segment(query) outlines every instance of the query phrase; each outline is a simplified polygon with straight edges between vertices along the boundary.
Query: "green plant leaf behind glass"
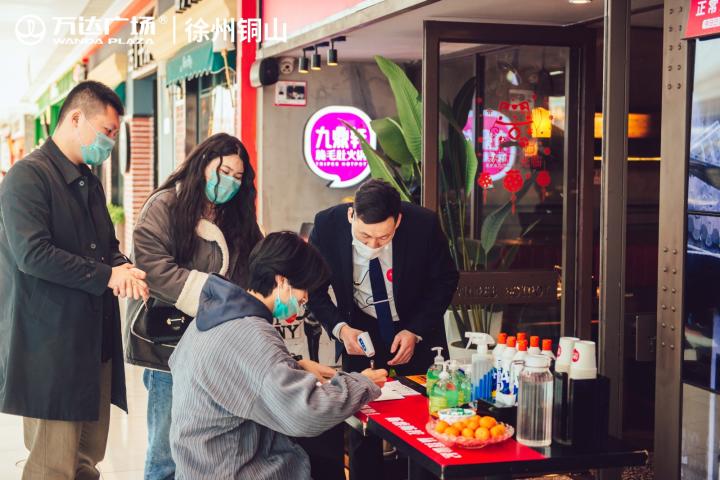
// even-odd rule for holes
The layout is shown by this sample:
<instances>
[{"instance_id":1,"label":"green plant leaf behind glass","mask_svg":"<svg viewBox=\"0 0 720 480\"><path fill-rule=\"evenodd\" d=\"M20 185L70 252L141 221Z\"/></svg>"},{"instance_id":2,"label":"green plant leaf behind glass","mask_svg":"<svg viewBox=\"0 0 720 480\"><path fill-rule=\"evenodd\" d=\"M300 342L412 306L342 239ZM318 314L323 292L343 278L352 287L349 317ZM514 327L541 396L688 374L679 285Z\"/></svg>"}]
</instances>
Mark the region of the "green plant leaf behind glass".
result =
<instances>
[{"instance_id":1,"label":"green plant leaf behind glass","mask_svg":"<svg viewBox=\"0 0 720 480\"><path fill-rule=\"evenodd\" d=\"M511 202L508 202L492 212L484 219L481 230L481 243L486 254L494 247L500 230L511 211ZM516 201L519 202L520 200L534 183L535 174L529 179L525 180L521 189L516 195Z\"/></svg>"}]
</instances>

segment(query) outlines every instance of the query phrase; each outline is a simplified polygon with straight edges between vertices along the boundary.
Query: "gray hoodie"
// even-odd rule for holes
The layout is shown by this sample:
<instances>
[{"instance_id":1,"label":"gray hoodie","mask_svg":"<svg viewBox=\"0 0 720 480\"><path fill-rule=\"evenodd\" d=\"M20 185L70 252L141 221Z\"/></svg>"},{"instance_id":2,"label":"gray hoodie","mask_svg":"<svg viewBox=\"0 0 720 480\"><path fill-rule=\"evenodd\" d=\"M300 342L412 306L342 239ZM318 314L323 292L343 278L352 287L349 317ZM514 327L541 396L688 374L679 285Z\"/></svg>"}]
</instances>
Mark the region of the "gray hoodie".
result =
<instances>
[{"instance_id":1,"label":"gray hoodie","mask_svg":"<svg viewBox=\"0 0 720 480\"><path fill-rule=\"evenodd\" d=\"M170 359L170 366L173 377L172 425L170 435L172 454L177 466L176 479L310 479L310 466L306 453L288 437L307 437L316 436L343 421L366 403L380 396L380 389L362 374L340 372L329 382L319 387L313 375L303 370L291 356L280 336L272 325L272 315L264 305L241 288L213 274L203 288L197 317L187 330Z\"/></svg>"}]
</instances>

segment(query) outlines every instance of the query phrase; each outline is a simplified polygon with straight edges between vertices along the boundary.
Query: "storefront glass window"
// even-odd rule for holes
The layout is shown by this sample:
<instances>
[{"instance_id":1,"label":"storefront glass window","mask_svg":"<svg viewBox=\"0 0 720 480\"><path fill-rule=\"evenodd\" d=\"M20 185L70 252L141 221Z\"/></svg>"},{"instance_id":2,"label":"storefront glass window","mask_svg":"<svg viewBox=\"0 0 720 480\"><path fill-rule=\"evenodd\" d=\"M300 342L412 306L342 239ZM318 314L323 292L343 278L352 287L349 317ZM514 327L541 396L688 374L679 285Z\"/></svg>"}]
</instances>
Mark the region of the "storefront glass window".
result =
<instances>
[{"instance_id":1,"label":"storefront glass window","mask_svg":"<svg viewBox=\"0 0 720 480\"><path fill-rule=\"evenodd\" d=\"M200 82L199 78L186 80L185 101L185 116L186 120L185 143L185 155L188 155L198 143L198 105Z\"/></svg>"},{"instance_id":2,"label":"storefront glass window","mask_svg":"<svg viewBox=\"0 0 720 480\"><path fill-rule=\"evenodd\" d=\"M565 47L512 46L441 43L440 79L440 148L438 177L439 211L458 268L462 271L517 271L522 283L521 272L530 270L560 273L562 268L563 236L563 181L566 158L566 73L568 69L569 49ZM557 300L539 305L488 305L482 309L502 313L503 330L514 331L530 329L531 333L556 339L559 334L562 287L558 282ZM490 318L485 312L480 330L490 327Z\"/></svg>"},{"instance_id":3,"label":"storefront glass window","mask_svg":"<svg viewBox=\"0 0 720 480\"><path fill-rule=\"evenodd\" d=\"M208 138L211 134L212 112L212 87L210 86L207 77L203 77L201 80L202 88L199 97L199 117L198 132L199 136L198 141L201 142Z\"/></svg>"}]
</instances>

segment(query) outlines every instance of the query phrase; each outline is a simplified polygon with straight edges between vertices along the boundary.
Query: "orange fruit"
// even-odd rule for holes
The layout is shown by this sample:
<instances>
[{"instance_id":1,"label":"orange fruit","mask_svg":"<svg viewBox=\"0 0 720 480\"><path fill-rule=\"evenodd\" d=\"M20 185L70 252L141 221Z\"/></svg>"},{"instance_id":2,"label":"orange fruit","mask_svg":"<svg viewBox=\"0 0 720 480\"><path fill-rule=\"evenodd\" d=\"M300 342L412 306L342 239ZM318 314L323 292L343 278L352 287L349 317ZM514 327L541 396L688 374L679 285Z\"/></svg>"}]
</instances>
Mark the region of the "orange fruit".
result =
<instances>
[{"instance_id":1,"label":"orange fruit","mask_svg":"<svg viewBox=\"0 0 720 480\"><path fill-rule=\"evenodd\" d=\"M479 427L475 432L475 439L483 441L486 441L490 439L491 435L491 433L487 428L483 427Z\"/></svg>"},{"instance_id":2,"label":"orange fruit","mask_svg":"<svg viewBox=\"0 0 720 480\"><path fill-rule=\"evenodd\" d=\"M480 419L480 426L490 429L497 425L497 421L492 417L488 416L485 416Z\"/></svg>"},{"instance_id":3,"label":"orange fruit","mask_svg":"<svg viewBox=\"0 0 720 480\"><path fill-rule=\"evenodd\" d=\"M481 418L482 417L478 415L474 415L468 419L470 420L468 421L472 421L474 420L479 422L479 421Z\"/></svg>"},{"instance_id":4,"label":"orange fruit","mask_svg":"<svg viewBox=\"0 0 720 480\"><path fill-rule=\"evenodd\" d=\"M447 427L449 428L445 429L444 434L453 437L457 437L460 433L456 428L452 427Z\"/></svg>"},{"instance_id":5,"label":"orange fruit","mask_svg":"<svg viewBox=\"0 0 720 480\"><path fill-rule=\"evenodd\" d=\"M443 433L449 426L447 422L441 420L439 421L438 421L435 427L435 431L439 433Z\"/></svg>"},{"instance_id":6,"label":"orange fruit","mask_svg":"<svg viewBox=\"0 0 720 480\"><path fill-rule=\"evenodd\" d=\"M462 432L462 436L466 438L470 439L474 438L475 432L469 428L465 428Z\"/></svg>"},{"instance_id":7,"label":"orange fruit","mask_svg":"<svg viewBox=\"0 0 720 480\"><path fill-rule=\"evenodd\" d=\"M452 427L460 432L465 428L465 424L462 423L464 422L459 421L452 424Z\"/></svg>"},{"instance_id":8,"label":"orange fruit","mask_svg":"<svg viewBox=\"0 0 720 480\"><path fill-rule=\"evenodd\" d=\"M503 425L499 424L494 426L493 426L490 431L493 437L497 437L502 436L505 432L505 428Z\"/></svg>"},{"instance_id":9,"label":"orange fruit","mask_svg":"<svg viewBox=\"0 0 720 480\"><path fill-rule=\"evenodd\" d=\"M468 428L474 431L480 426L479 423L479 421L474 419L471 419L468 423L467 428Z\"/></svg>"}]
</instances>

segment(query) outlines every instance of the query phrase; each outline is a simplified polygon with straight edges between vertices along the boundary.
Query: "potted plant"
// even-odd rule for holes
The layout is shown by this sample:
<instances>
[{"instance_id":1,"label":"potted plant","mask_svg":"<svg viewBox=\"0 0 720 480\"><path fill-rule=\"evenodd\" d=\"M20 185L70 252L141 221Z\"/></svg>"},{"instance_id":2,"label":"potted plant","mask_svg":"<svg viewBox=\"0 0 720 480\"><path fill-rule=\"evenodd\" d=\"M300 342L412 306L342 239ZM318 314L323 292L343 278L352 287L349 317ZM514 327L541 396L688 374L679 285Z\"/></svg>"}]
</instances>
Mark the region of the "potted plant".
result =
<instances>
[{"instance_id":1,"label":"potted plant","mask_svg":"<svg viewBox=\"0 0 720 480\"><path fill-rule=\"evenodd\" d=\"M475 77L467 80L451 103L441 101L440 110L448 127L446 136L439 141L439 219L447 236L452 257L459 271L484 271L506 269L512 264L519 248L517 244L504 248L498 246L497 239L503 225L512 211L512 204L508 201L486 216L481 227L479 240L470 236L467 206L475 189L479 164L473 143L464 137L463 130L475 97ZM419 203L422 180L421 158L422 142L422 99L417 90L400 66L380 55L374 58L388 80L396 101L397 116L372 120L371 125L377 136L380 149L373 149L351 125L346 124L360 140L373 177L388 181L400 192L402 200ZM501 311L493 305L452 305L450 313L461 339L455 342L455 347L463 348L464 333L468 331L490 332ZM522 198L533 182L526 181L516 195L516 199ZM523 230L520 237L527 235L537 222Z\"/></svg>"}]
</instances>

